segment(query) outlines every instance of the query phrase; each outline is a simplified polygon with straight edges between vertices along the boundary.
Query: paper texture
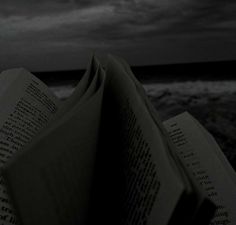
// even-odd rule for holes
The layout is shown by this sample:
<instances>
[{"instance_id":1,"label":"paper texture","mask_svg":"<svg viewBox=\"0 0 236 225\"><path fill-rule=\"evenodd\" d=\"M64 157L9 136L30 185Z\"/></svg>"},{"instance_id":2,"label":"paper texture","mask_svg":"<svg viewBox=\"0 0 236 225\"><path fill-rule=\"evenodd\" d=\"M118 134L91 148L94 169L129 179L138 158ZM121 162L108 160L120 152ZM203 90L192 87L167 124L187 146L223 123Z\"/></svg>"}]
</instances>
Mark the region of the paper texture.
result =
<instances>
[{"instance_id":1,"label":"paper texture","mask_svg":"<svg viewBox=\"0 0 236 225\"><path fill-rule=\"evenodd\" d=\"M59 105L58 99L50 93L47 87L40 81L25 70L23 69L15 69L9 70L1 74L1 79L5 80L4 84L8 83L7 89L1 93L0 102L1 107L0 110L0 168L2 169L6 163L10 160L13 154L20 150L30 142L35 135L37 135L40 130L48 124L48 123L57 112ZM0 176L0 224L16 224L16 219L5 187L3 178Z\"/></svg>"},{"instance_id":2,"label":"paper texture","mask_svg":"<svg viewBox=\"0 0 236 225\"><path fill-rule=\"evenodd\" d=\"M232 179L232 170L227 169L229 165L225 165L227 161L222 159L223 155L219 156L219 148L209 135L199 123L186 112L164 122L164 125L169 133L170 137L177 148L177 152L179 156L188 169L191 171L196 180L203 188L206 194L217 206L217 210L214 217L211 222L212 225L217 224L235 224L236 220L235 214L236 206L236 189L235 180Z\"/></svg>"},{"instance_id":3,"label":"paper texture","mask_svg":"<svg viewBox=\"0 0 236 225\"><path fill-rule=\"evenodd\" d=\"M111 58L106 71L107 76L104 100L102 125L106 127L102 131L104 135L103 140L103 146L101 150L102 165L104 168L101 173L104 177L104 185L105 192L100 202L107 200L109 206L103 210L106 214L104 223L123 224L167 224L180 197L184 189L182 181L176 177L167 157L162 136L152 119L137 91L134 83L130 78L121 65Z\"/></svg>"},{"instance_id":4,"label":"paper texture","mask_svg":"<svg viewBox=\"0 0 236 225\"><path fill-rule=\"evenodd\" d=\"M18 159L10 164L10 169L6 171L12 194L20 220L25 225L36 225L81 224L85 223L91 191L91 184L93 176L93 170L96 154L99 124L100 122L100 115L104 86L104 74L102 70L97 68L92 76L91 82L78 104L70 106L68 112L47 129L37 138L28 147L23 154L19 155ZM27 186L22 185L27 181Z\"/></svg>"}]
</instances>

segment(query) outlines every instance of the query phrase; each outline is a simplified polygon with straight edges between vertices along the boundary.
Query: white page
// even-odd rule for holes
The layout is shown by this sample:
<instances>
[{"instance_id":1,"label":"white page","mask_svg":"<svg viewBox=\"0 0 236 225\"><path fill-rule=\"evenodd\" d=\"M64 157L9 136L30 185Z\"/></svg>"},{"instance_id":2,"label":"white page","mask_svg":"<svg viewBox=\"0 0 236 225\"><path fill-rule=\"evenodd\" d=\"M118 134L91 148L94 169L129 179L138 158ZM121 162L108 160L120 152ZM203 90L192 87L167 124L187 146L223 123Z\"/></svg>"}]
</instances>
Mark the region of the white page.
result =
<instances>
[{"instance_id":1,"label":"white page","mask_svg":"<svg viewBox=\"0 0 236 225\"><path fill-rule=\"evenodd\" d=\"M93 81L94 79L96 80L97 78L97 74L99 66L99 63L95 56L93 56L90 61L85 72L85 73L77 85L74 89L72 94L71 95L64 103L59 112L57 117L61 117L62 116L67 112L72 109L75 105L79 104L83 101L86 101L93 93L94 95L94 90L91 86L91 82L95 82L96 85L96 81Z\"/></svg>"},{"instance_id":2,"label":"white page","mask_svg":"<svg viewBox=\"0 0 236 225\"><path fill-rule=\"evenodd\" d=\"M0 101L0 168L1 170L12 156L30 142L33 137L52 119L58 110L60 103L58 99L53 95L45 85L30 73L23 69L11 69L13 70L8 70L1 73L1 80L5 80L0 85L4 85L3 89L6 90L1 92ZM16 219L5 187L3 178L0 175L0 224L8 225L8 224L16 224Z\"/></svg>"},{"instance_id":3,"label":"white page","mask_svg":"<svg viewBox=\"0 0 236 225\"><path fill-rule=\"evenodd\" d=\"M41 224L45 225L72 224L83 224L86 219L91 189L91 185L93 174L93 169L96 152L101 107L104 83L104 75L102 70L98 69L90 86L87 91L87 100L77 104L58 121L48 129L38 138L15 160L10 164L5 173L20 220L24 225L37 225Z\"/></svg>"},{"instance_id":4,"label":"white page","mask_svg":"<svg viewBox=\"0 0 236 225\"><path fill-rule=\"evenodd\" d=\"M177 148L178 155L195 177L196 179L203 188L208 196L218 207L214 218L212 219L211 224L236 224L236 219L235 215L236 207L236 190L235 179L232 179L232 170L225 169L225 164L216 152L219 151L218 147L202 130L190 114L186 113L183 113L164 122L164 124L173 142Z\"/></svg>"},{"instance_id":5,"label":"white page","mask_svg":"<svg viewBox=\"0 0 236 225\"><path fill-rule=\"evenodd\" d=\"M92 95L94 95L98 87L99 83L99 77L101 74L99 76L100 70L100 65L97 59L93 56L89 64L85 73L75 88L72 94L67 100L63 102L63 104L58 111L57 114L51 122L52 123L48 126L47 126L45 130L42 130L42 132L38 137L38 138L50 129L54 129L55 125L57 126L57 122L61 120L68 112L75 110L82 104L88 100Z\"/></svg>"},{"instance_id":6,"label":"white page","mask_svg":"<svg viewBox=\"0 0 236 225\"><path fill-rule=\"evenodd\" d=\"M212 150L214 150L218 158L221 162L225 169L228 175L231 176L232 182L233 180L236 186L236 173L232 166L230 164L223 152L220 148L213 136L194 118L193 118L196 124L202 131L205 134L206 138L211 146L212 146Z\"/></svg>"},{"instance_id":7,"label":"white page","mask_svg":"<svg viewBox=\"0 0 236 225\"><path fill-rule=\"evenodd\" d=\"M152 119L146 107L138 93L134 83L121 65L111 58L107 71L107 80L105 92L105 98L107 98L105 117L104 121L108 126L107 135L104 139L104 143L111 141L106 148L108 156L112 157L110 164L115 163L117 157L122 157L121 161L128 167L123 170L125 177L127 184L124 188L127 194L124 200L125 207L129 207L123 209L126 215L122 219L124 224L167 224L185 188L181 180L177 177L175 172L170 164L168 156L166 154L166 146L160 131ZM107 167L107 176L111 178L111 189L112 185L112 169ZM108 224L110 219L114 219L110 222L116 224L119 216L111 218L108 215ZM116 193L113 193L113 199L111 190L111 202L116 203ZM149 190L141 187L146 185L149 186ZM117 168L123 166L117 163ZM105 160L109 162L109 157ZM114 213L120 214L119 211ZM122 152L122 156L118 155Z\"/></svg>"}]
</instances>

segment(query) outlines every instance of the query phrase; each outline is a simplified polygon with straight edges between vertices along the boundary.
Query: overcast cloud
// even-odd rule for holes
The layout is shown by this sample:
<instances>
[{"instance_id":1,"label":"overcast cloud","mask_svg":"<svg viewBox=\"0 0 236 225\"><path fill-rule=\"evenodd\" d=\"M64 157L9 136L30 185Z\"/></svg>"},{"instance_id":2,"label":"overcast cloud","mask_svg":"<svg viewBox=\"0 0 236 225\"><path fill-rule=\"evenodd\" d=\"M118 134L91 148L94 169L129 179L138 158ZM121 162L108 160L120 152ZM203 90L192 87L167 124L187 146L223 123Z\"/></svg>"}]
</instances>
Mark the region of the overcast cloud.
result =
<instances>
[{"instance_id":1,"label":"overcast cloud","mask_svg":"<svg viewBox=\"0 0 236 225\"><path fill-rule=\"evenodd\" d=\"M30 0L19 1L15 0L1 0L0 5L0 42L1 50L0 55L1 59L0 70L23 65L31 70L39 70L72 69L84 67L91 52L96 51L102 54L109 52L125 57L132 64L152 64L193 61L228 59L236 59L236 44L235 40L236 30L236 5L235 1L207 0L118 0L103 1L93 0L88 1L70 0L44 0L40 1Z\"/></svg>"}]
</instances>

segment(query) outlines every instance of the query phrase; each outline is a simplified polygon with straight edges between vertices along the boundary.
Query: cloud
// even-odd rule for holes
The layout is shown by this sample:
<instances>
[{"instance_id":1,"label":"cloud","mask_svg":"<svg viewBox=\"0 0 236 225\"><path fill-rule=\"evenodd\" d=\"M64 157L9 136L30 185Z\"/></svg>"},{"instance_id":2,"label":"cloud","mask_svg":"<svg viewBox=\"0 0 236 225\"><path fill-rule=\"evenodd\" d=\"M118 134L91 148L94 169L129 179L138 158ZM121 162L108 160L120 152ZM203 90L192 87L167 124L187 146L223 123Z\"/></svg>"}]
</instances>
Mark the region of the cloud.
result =
<instances>
[{"instance_id":1,"label":"cloud","mask_svg":"<svg viewBox=\"0 0 236 225\"><path fill-rule=\"evenodd\" d=\"M176 43L176 49L183 48L184 44L190 40L193 45L204 45L213 39L231 40L235 39L236 9L236 4L234 1L208 0L104 0L99 1L97 0L41 0L43 1L29 0L20 1L12 0L2 0L0 4L0 36L1 56L8 55L13 58L18 49L26 56L39 55L46 55L48 52L69 54L69 52L78 52L90 51L94 49L108 50L113 49L128 51L131 49L135 52L139 47L155 54L154 49L160 47L161 51L171 52L170 47L174 49L174 43Z\"/></svg>"},{"instance_id":2,"label":"cloud","mask_svg":"<svg viewBox=\"0 0 236 225\"><path fill-rule=\"evenodd\" d=\"M0 23L1 35L2 39L24 39L33 38L31 37L35 36L36 40L45 39L53 39L55 40L65 38L64 42L68 40L65 39L74 35L83 37L87 31L94 28L99 22L107 19L112 13L112 7L104 5L106 6L102 6L92 7L81 9L73 9L63 12L45 15L36 16L28 18L27 16L13 16L5 18L0 18Z\"/></svg>"},{"instance_id":3,"label":"cloud","mask_svg":"<svg viewBox=\"0 0 236 225\"><path fill-rule=\"evenodd\" d=\"M106 0L96 1L98 0L40 0L42 1L34 0L20 0L22 1L14 0L1 0L0 5L0 16L6 17L11 16L25 16L25 14L28 18L36 16L53 14L57 14L61 12L69 11L73 9L80 9L101 5L104 3L110 2Z\"/></svg>"},{"instance_id":4,"label":"cloud","mask_svg":"<svg viewBox=\"0 0 236 225\"><path fill-rule=\"evenodd\" d=\"M177 22L173 24L175 28L173 31L175 31L178 33L190 33L194 32L199 33L209 31L213 32L218 30L212 30L212 28L223 21L233 20L236 21L236 5L234 1L223 1L215 0L217 1L208 0L204 1L202 0L189 1L191 3L185 6L181 19L177 20Z\"/></svg>"},{"instance_id":5,"label":"cloud","mask_svg":"<svg viewBox=\"0 0 236 225\"><path fill-rule=\"evenodd\" d=\"M70 0L52 0L42 2L29 13L21 14L21 10L15 8L16 13L6 16L0 17L0 27L3 38L15 38L19 35L32 38L33 33L39 37L45 32L44 37L49 39L54 38L55 41L64 39L64 42L74 39L80 38L89 40L110 41L119 41L139 39L155 36L166 35L175 35L210 32L216 32L227 28L226 24L230 21L231 26L231 30L234 29L233 25L236 20L236 4L232 1L224 1L217 0L213 1L209 0L158 0L138 0L102 1L92 0L88 1ZM30 0L23 9L28 10L33 6L32 3L36 1ZM4 10L4 7L0 10Z\"/></svg>"}]
</instances>

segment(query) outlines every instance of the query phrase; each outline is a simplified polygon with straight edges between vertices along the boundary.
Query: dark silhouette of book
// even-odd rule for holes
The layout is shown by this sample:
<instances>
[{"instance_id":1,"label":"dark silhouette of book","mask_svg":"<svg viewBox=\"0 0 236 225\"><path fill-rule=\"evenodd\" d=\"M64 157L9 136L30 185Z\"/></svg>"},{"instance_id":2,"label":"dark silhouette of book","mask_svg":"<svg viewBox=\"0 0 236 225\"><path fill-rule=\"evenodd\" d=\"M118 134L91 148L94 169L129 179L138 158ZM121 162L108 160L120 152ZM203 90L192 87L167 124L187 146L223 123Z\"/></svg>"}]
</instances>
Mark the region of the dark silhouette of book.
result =
<instances>
[{"instance_id":1,"label":"dark silhouette of book","mask_svg":"<svg viewBox=\"0 0 236 225\"><path fill-rule=\"evenodd\" d=\"M134 76L129 66L121 59L109 55L108 66L104 69L96 58L92 58L86 71L71 96L63 102L58 99L43 82L24 69L15 69L4 71L0 77L0 116L1 120L0 139L0 162L2 175L0 182L0 224L46 225L71 224L93 224L97 223L122 225L187 224L235 224L235 208L236 178L235 173L213 138L198 121L188 113L184 112L166 121L161 121L156 111L148 99L142 86Z\"/></svg>"}]
</instances>

